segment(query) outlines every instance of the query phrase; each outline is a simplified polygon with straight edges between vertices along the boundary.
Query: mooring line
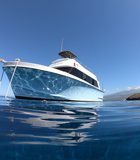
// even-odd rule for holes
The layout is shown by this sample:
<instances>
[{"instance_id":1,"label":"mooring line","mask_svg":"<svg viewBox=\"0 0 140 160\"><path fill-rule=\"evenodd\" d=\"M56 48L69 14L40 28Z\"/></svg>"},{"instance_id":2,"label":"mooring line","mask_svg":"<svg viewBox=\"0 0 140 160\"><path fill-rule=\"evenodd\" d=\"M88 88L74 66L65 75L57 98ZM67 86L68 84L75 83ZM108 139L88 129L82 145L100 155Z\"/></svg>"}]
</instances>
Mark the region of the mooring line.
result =
<instances>
[{"instance_id":1,"label":"mooring line","mask_svg":"<svg viewBox=\"0 0 140 160\"><path fill-rule=\"evenodd\" d=\"M0 89L1 87L2 81L4 73L4 70L3 70L1 75L0 82Z\"/></svg>"},{"instance_id":2,"label":"mooring line","mask_svg":"<svg viewBox=\"0 0 140 160\"><path fill-rule=\"evenodd\" d=\"M17 59L17 62L14 69L12 76L8 85L8 87L6 91L5 98L7 98L9 91L11 85L15 74L16 70L18 66L18 64L20 61L21 60Z\"/></svg>"}]
</instances>

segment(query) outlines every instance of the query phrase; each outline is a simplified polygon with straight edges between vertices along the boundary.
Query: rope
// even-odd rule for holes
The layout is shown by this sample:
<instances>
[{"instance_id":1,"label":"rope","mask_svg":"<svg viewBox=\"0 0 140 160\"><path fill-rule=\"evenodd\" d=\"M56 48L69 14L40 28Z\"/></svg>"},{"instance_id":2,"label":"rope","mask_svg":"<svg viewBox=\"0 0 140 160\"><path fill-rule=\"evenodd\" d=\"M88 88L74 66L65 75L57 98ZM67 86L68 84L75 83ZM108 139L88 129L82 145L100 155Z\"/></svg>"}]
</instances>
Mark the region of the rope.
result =
<instances>
[{"instance_id":1,"label":"rope","mask_svg":"<svg viewBox=\"0 0 140 160\"><path fill-rule=\"evenodd\" d=\"M17 59L17 63L16 64L11 78L7 89L6 91L5 98L7 98L9 91L11 85L15 74L16 70L18 66L18 64L20 61L21 60Z\"/></svg>"},{"instance_id":2,"label":"rope","mask_svg":"<svg viewBox=\"0 0 140 160\"><path fill-rule=\"evenodd\" d=\"M3 70L1 75L0 82L0 89L1 87L2 81L4 73L4 70Z\"/></svg>"},{"instance_id":3,"label":"rope","mask_svg":"<svg viewBox=\"0 0 140 160\"><path fill-rule=\"evenodd\" d=\"M1 75L0 82L0 89L1 87L4 74L4 70L3 70ZM6 61L4 59L0 58L0 63L5 63Z\"/></svg>"}]
</instances>

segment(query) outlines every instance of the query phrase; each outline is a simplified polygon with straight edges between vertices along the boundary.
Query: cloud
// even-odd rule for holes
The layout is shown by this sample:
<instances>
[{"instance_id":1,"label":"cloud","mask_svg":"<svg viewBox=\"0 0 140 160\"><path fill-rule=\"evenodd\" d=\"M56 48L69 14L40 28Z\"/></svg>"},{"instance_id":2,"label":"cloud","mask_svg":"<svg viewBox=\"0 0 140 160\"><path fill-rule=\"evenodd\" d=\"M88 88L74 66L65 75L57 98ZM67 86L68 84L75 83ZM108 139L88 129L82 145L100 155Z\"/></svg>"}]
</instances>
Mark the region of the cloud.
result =
<instances>
[{"instance_id":1,"label":"cloud","mask_svg":"<svg viewBox=\"0 0 140 160\"><path fill-rule=\"evenodd\" d=\"M140 89L140 86L137 86L133 87L127 87L127 89L128 91L133 90L135 90Z\"/></svg>"}]
</instances>

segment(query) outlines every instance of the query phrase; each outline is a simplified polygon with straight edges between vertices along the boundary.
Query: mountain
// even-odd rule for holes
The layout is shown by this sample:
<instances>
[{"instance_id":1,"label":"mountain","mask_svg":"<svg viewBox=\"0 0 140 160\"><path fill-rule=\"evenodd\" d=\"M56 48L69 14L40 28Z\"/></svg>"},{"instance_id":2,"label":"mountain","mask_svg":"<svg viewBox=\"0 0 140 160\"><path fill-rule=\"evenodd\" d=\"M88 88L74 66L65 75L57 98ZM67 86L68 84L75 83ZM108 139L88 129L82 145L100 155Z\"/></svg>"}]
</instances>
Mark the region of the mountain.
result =
<instances>
[{"instance_id":1,"label":"mountain","mask_svg":"<svg viewBox=\"0 0 140 160\"><path fill-rule=\"evenodd\" d=\"M136 87L130 87L126 90L125 90L118 92L107 95L104 96L104 101L117 101L132 100L138 100L139 99L140 101L140 86Z\"/></svg>"}]
</instances>

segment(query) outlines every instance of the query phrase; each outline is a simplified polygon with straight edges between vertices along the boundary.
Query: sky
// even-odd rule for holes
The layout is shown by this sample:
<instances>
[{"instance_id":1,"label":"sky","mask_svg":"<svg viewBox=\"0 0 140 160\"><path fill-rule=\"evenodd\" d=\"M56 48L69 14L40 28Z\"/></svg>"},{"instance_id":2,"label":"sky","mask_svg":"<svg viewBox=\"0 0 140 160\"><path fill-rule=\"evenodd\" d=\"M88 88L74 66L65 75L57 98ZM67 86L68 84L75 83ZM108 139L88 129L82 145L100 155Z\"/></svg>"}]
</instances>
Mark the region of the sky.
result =
<instances>
[{"instance_id":1,"label":"sky","mask_svg":"<svg viewBox=\"0 0 140 160\"><path fill-rule=\"evenodd\" d=\"M109 93L125 89L129 87L133 87L140 86L140 76L139 72L140 64L140 0L11 0L0 0L0 57L8 61L16 58L20 58L23 61L31 62L46 65L50 64L54 60L58 58L58 54L60 50L61 40L64 39L63 50L70 50L78 56L78 60L97 76L100 82L100 85ZM4 93L4 87L6 88L8 84L8 81L5 75L0 91ZM2 70L0 65L0 75Z\"/></svg>"}]
</instances>

